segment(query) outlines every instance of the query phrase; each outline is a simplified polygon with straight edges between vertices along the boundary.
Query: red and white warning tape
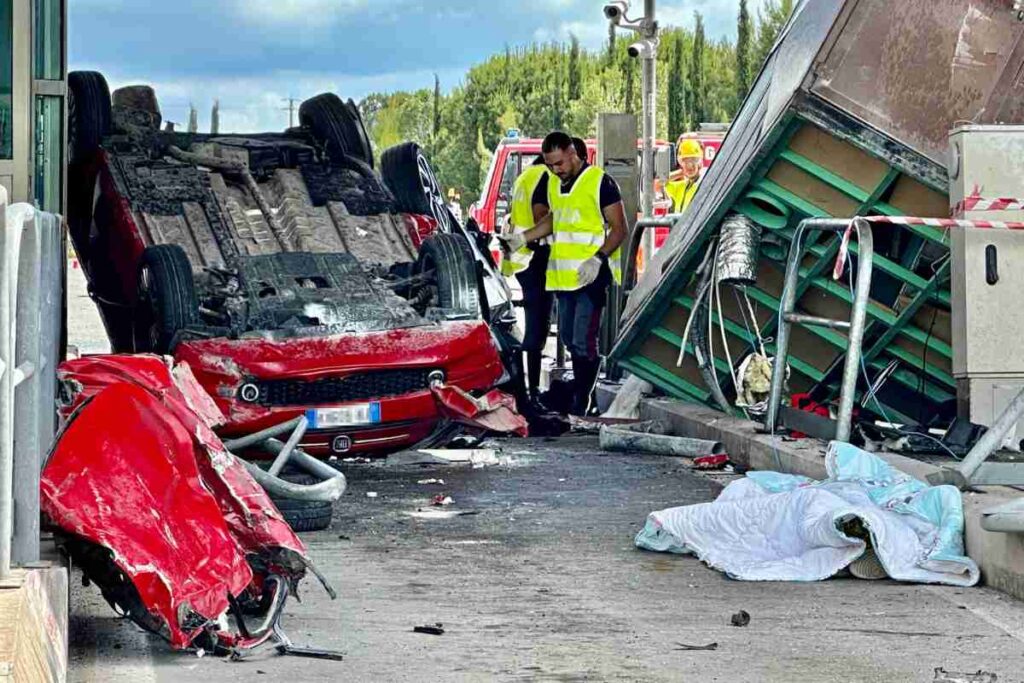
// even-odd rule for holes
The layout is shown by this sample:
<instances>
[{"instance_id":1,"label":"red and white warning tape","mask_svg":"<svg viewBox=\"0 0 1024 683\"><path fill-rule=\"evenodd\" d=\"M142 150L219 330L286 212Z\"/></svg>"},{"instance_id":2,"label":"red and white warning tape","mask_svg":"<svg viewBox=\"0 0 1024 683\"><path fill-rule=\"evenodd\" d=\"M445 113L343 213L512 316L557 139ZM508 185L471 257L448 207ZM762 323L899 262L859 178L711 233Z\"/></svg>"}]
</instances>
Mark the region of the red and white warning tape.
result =
<instances>
[{"instance_id":1,"label":"red and white warning tape","mask_svg":"<svg viewBox=\"0 0 1024 683\"><path fill-rule=\"evenodd\" d=\"M999 198L989 199L976 195L971 195L959 202L954 209L954 215L960 214L966 211L975 211L979 212L996 211L1024 210L1024 200L1013 198Z\"/></svg>"},{"instance_id":2,"label":"red and white warning tape","mask_svg":"<svg viewBox=\"0 0 1024 683\"><path fill-rule=\"evenodd\" d=\"M1024 222L1018 221L998 221L968 220L945 218L904 217L882 216L870 216L864 218L873 223L886 223L902 225L923 225L941 228L979 228L1019 230L1024 229Z\"/></svg>"}]
</instances>

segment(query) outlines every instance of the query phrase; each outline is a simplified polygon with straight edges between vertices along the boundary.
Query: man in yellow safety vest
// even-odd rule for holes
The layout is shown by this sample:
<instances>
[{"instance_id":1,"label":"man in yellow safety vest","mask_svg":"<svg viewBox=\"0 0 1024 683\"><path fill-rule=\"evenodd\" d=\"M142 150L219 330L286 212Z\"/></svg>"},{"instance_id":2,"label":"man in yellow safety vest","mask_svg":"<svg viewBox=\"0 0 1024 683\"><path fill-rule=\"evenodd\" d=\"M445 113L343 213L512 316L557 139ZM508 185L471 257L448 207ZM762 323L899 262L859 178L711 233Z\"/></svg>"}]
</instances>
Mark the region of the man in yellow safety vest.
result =
<instances>
[{"instance_id":1,"label":"man in yellow safety vest","mask_svg":"<svg viewBox=\"0 0 1024 683\"><path fill-rule=\"evenodd\" d=\"M620 191L615 181L601 169L590 165L577 154L572 138L559 130L548 135L542 145L542 152L549 171L547 202L550 211L531 231L508 238L508 249L515 251L527 243L550 236L552 243L546 278L547 290L555 293L557 298L559 335L572 356L574 395L573 414L586 415L589 411L593 391L600 367L598 343L602 312L607 302L607 290L612 280L621 281L619 249L627 234L625 215Z\"/></svg>"},{"instance_id":2,"label":"man in yellow safety vest","mask_svg":"<svg viewBox=\"0 0 1024 683\"><path fill-rule=\"evenodd\" d=\"M672 213L682 213L690 204L697 191L701 178L704 153L703 145L696 139L680 137L677 143L677 161L680 167L671 174L665 185L665 191L673 203Z\"/></svg>"},{"instance_id":3,"label":"man in yellow safety vest","mask_svg":"<svg viewBox=\"0 0 1024 683\"><path fill-rule=\"evenodd\" d=\"M500 269L505 277L515 276L521 286L525 319L525 331L522 345L525 352L529 398L535 406L539 400L539 390L543 353L549 331L553 297L546 289L545 283L550 251L550 247L544 239L530 244L525 244L515 251L505 251ZM505 236L524 234L531 229L548 213L547 198L548 174L543 158L538 155L533 164L517 178L513 187L510 212L507 218L510 230L505 231Z\"/></svg>"}]
</instances>

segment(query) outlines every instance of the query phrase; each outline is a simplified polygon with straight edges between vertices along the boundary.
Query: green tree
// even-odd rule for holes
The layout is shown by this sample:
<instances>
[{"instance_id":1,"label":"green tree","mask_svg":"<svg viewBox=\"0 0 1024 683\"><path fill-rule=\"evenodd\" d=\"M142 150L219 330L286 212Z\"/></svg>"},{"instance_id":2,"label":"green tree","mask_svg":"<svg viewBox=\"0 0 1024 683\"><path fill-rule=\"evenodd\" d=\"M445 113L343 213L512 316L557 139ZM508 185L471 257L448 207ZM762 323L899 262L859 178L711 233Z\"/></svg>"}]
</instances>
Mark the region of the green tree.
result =
<instances>
[{"instance_id":1,"label":"green tree","mask_svg":"<svg viewBox=\"0 0 1024 683\"><path fill-rule=\"evenodd\" d=\"M694 127L701 122L707 120L707 93L705 77L705 34L702 14L695 11L695 26L693 43L689 67L688 82L689 98L687 102L688 106L688 126Z\"/></svg>"},{"instance_id":2,"label":"green tree","mask_svg":"<svg viewBox=\"0 0 1024 683\"><path fill-rule=\"evenodd\" d=\"M581 95L582 85L582 77L580 59L580 44L578 39L574 34L570 34L571 41L568 62L568 101L574 101L579 99Z\"/></svg>"},{"instance_id":3,"label":"green tree","mask_svg":"<svg viewBox=\"0 0 1024 683\"><path fill-rule=\"evenodd\" d=\"M766 0L764 5L759 11L759 20L757 32L757 40L752 64L756 70L761 67L769 54L778 36L788 20L794 8L794 0Z\"/></svg>"},{"instance_id":4,"label":"green tree","mask_svg":"<svg viewBox=\"0 0 1024 683\"><path fill-rule=\"evenodd\" d=\"M684 56L683 34L677 32L670 34L671 46L671 59L669 68L667 92L667 111L668 115L667 126L669 140L674 140L686 130L685 115L686 100L685 95Z\"/></svg>"},{"instance_id":5,"label":"green tree","mask_svg":"<svg viewBox=\"0 0 1024 683\"><path fill-rule=\"evenodd\" d=\"M433 108L433 123L431 141L432 156L436 156L438 149L438 143L442 125L441 112L441 94L440 81L438 76L435 72L434 77Z\"/></svg>"},{"instance_id":6,"label":"green tree","mask_svg":"<svg viewBox=\"0 0 1024 683\"><path fill-rule=\"evenodd\" d=\"M737 40L735 49L736 63L737 96L740 101L744 99L750 87L751 76L751 19L749 14L747 0L739 0L739 10L737 24Z\"/></svg>"}]
</instances>

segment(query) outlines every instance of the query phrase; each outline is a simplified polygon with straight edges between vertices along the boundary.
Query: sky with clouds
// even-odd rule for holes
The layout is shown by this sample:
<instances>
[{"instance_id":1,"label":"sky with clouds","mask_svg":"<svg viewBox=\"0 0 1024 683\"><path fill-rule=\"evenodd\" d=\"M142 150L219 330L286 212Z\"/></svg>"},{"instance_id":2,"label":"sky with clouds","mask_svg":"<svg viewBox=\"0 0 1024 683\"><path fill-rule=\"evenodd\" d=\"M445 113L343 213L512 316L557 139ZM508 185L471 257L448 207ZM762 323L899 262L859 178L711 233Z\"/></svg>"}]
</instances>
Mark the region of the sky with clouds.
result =
<instances>
[{"instance_id":1,"label":"sky with clouds","mask_svg":"<svg viewBox=\"0 0 1024 683\"><path fill-rule=\"evenodd\" d=\"M208 125L210 108L215 97L221 100L221 131L279 130L288 125L287 97L302 99L327 90L358 99L370 92L432 87L435 72L446 90L459 84L468 67L509 45L567 39L572 32L589 48L600 48L608 33L598 0L253 0L69 0L69 68L103 71L113 88L130 83L149 83L155 87L166 119L185 122L190 101L199 111L201 130ZM738 0L663 0L657 4L661 25L692 26L694 10L702 12L709 37L734 36ZM749 1L754 15L762 0Z\"/></svg>"}]
</instances>

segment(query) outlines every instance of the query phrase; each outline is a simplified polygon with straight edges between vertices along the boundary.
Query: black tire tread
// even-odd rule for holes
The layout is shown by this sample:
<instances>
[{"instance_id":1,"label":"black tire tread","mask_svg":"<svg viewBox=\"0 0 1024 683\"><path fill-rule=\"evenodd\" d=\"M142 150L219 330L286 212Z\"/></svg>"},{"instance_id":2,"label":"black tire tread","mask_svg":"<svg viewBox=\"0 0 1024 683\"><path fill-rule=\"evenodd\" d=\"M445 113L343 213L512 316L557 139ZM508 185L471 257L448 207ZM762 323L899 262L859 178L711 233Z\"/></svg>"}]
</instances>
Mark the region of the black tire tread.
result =
<instances>
[{"instance_id":1,"label":"black tire tread","mask_svg":"<svg viewBox=\"0 0 1024 683\"><path fill-rule=\"evenodd\" d=\"M172 244L150 246L143 252L142 265L150 271L153 303L151 312L161 331L158 347L150 350L160 353L169 353L177 332L198 322L198 301L195 289L191 264L185 252L180 246Z\"/></svg>"},{"instance_id":2,"label":"black tire tread","mask_svg":"<svg viewBox=\"0 0 1024 683\"><path fill-rule=\"evenodd\" d=\"M389 148L381 155L380 170L385 182L395 196L400 211L431 216L437 219L441 232L451 232L453 221L444 199L440 198L443 207L435 207L425 193L419 175L418 160L421 156L426 162L436 181L436 177L421 147L416 142L404 142Z\"/></svg>"},{"instance_id":3,"label":"black tire tread","mask_svg":"<svg viewBox=\"0 0 1024 683\"><path fill-rule=\"evenodd\" d=\"M300 122L326 143L328 155L334 163L340 163L347 156L361 160L372 168L374 161L371 147L358 110L352 102L346 103L333 93L323 93L305 101L300 105L299 114Z\"/></svg>"},{"instance_id":4,"label":"black tire tread","mask_svg":"<svg viewBox=\"0 0 1024 683\"><path fill-rule=\"evenodd\" d=\"M87 156L99 148L103 139L111 133L112 109L109 87L104 77L97 71L72 71L67 76L69 117L74 116L74 121L70 123L74 136L69 145L69 163L77 163L85 160Z\"/></svg>"},{"instance_id":5,"label":"black tire tread","mask_svg":"<svg viewBox=\"0 0 1024 683\"><path fill-rule=\"evenodd\" d=\"M282 515L295 532L300 533L324 530L330 527L333 515L333 508L329 506L325 509L319 508L309 508L280 510Z\"/></svg>"},{"instance_id":6,"label":"black tire tread","mask_svg":"<svg viewBox=\"0 0 1024 683\"><path fill-rule=\"evenodd\" d=\"M482 315L479 286L480 281L473 253L466 237L458 234L436 233L424 241L420 249L420 272L428 267L428 261L432 261L436 269L436 281L438 288L439 304L441 308L472 313L476 316Z\"/></svg>"}]
</instances>

